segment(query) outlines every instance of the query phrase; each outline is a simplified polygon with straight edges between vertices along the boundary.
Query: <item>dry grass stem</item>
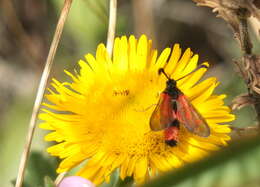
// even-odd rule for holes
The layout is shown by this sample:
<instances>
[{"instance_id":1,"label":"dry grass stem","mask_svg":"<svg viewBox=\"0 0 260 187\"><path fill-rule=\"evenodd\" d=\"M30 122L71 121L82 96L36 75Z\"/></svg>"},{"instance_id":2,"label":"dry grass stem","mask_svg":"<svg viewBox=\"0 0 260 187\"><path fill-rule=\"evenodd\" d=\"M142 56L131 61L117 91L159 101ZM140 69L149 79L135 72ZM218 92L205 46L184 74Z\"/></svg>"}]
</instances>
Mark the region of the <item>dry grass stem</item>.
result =
<instances>
[{"instance_id":1,"label":"dry grass stem","mask_svg":"<svg viewBox=\"0 0 260 187\"><path fill-rule=\"evenodd\" d=\"M213 11L218 13L218 16L222 18L232 27L235 37L239 42L242 55L242 58L238 61L235 62L239 69L244 81L248 88L248 93L242 94L244 95L235 98L232 104L233 109L238 109L250 104L253 104L257 114L258 124L260 124L260 61L260 56L252 53L253 46L251 40L249 36L248 27L248 21L250 16L254 16L260 22L260 11L258 8L259 4L256 4L256 1L250 0L247 1L243 0L192 0L198 4L198 5L212 7ZM258 128L260 129L260 125Z\"/></svg>"},{"instance_id":2,"label":"dry grass stem","mask_svg":"<svg viewBox=\"0 0 260 187\"><path fill-rule=\"evenodd\" d=\"M46 62L41 78L38 89L33 109L29 125L25 146L21 157L18 174L15 187L21 187L23 182L25 171L26 164L28 159L32 141L33 136L35 129L37 118L37 117L39 110L43 97L47 83L49 75L53 61L62 32L67 17L72 3L72 0L65 0L64 4L56 29L53 39Z\"/></svg>"},{"instance_id":3,"label":"dry grass stem","mask_svg":"<svg viewBox=\"0 0 260 187\"><path fill-rule=\"evenodd\" d=\"M107 42L106 46L110 57L112 56L113 46L115 35L116 27L116 23L117 7L117 0L110 0L109 9L109 23L108 27Z\"/></svg>"}]
</instances>

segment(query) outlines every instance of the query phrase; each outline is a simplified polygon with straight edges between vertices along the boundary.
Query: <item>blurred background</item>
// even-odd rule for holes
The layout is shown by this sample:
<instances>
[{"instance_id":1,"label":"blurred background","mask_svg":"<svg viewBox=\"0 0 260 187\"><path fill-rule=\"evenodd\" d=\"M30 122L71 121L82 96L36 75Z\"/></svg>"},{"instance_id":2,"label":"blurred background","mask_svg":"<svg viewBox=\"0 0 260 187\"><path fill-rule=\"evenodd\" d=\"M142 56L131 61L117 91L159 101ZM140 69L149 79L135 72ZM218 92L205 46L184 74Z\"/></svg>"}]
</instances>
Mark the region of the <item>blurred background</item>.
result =
<instances>
[{"instance_id":1,"label":"blurred background","mask_svg":"<svg viewBox=\"0 0 260 187\"><path fill-rule=\"evenodd\" d=\"M0 105L0 156L0 179L2 187L11 187L17 175L18 166L24 143L38 84L44 65L63 1L59 0L0 0ZM200 62L207 61L212 65L207 76L216 76L221 83L216 92L228 94L226 101L229 105L234 97L246 91L243 81L238 75L238 71L232 61L240 58L240 51L230 28L223 20L216 17L208 7L198 7L190 0L118 0L118 18L116 36L135 34L137 38L143 33L153 40L153 46L160 51L167 47L172 47L174 43L179 43L183 49L190 47L194 52L200 54ZM106 39L108 20L108 0L74 0L55 59L50 77L55 77L61 81L70 80L63 73L64 68L71 71L78 66L76 65L77 61L83 58L86 53L94 53L97 45L101 42L106 43ZM45 132L37 127L33 142L29 166L26 175L27 186L41 186L43 182L43 176L48 175L55 179L55 169L58 161L48 156L45 150L47 145L43 140ZM237 118L232 124L237 127L254 125L255 115L253 108L247 107L235 112ZM230 178L221 184L220 180L222 171L218 170L206 175L217 175L218 183L214 183L215 186L260 186L260 178L254 178L250 181L244 182ZM252 20L251 38L254 44L254 51L259 54L260 50L259 39L256 35L254 21ZM246 176L236 171L240 170L229 163L228 167L229 174L240 179L239 175ZM208 177L203 182L193 181L192 185L205 186L213 186L207 183ZM248 170L255 177L259 172L252 163ZM189 181L182 186L192 186Z\"/></svg>"}]
</instances>

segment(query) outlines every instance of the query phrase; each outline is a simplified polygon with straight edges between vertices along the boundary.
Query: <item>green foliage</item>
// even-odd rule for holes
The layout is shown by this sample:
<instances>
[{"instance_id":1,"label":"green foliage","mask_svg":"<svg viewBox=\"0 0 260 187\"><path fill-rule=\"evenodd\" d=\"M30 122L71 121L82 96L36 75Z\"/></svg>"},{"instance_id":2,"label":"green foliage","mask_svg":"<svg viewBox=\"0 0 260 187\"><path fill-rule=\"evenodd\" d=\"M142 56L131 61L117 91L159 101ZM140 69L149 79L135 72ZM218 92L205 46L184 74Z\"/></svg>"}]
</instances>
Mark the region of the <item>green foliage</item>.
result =
<instances>
[{"instance_id":1,"label":"green foliage","mask_svg":"<svg viewBox=\"0 0 260 187\"><path fill-rule=\"evenodd\" d=\"M32 152L29 159L29 162L25 178L26 187L36 187L38 186L51 187L51 178L55 178L57 174L56 175L55 168L57 167L57 163L56 160L49 158L45 158L42 153L38 152Z\"/></svg>"},{"instance_id":2,"label":"green foliage","mask_svg":"<svg viewBox=\"0 0 260 187\"><path fill-rule=\"evenodd\" d=\"M49 176L45 176L44 181L44 187L55 187L55 183L54 182Z\"/></svg>"}]
</instances>

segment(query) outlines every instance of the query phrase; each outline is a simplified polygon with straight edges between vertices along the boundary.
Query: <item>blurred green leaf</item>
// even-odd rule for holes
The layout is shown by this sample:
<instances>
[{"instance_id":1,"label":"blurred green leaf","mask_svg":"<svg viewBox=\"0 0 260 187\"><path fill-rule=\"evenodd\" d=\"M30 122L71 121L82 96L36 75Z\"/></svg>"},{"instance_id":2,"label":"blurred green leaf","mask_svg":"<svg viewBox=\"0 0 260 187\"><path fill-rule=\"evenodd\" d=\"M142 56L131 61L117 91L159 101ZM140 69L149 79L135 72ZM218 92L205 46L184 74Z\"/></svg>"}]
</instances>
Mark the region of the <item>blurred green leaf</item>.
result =
<instances>
[{"instance_id":1,"label":"blurred green leaf","mask_svg":"<svg viewBox=\"0 0 260 187\"><path fill-rule=\"evenodd\" d=\"M44 179L44 187L55 187L55 183L54 182L49 176L45 176Z\"/></svg>"},{"instance_id":2,"label":"blurred green leaf","mask_svg":"<svg viewBox=\"0 0 260 187\"><path fill-rule=\"evenodd\" d=\"M111 182L107 183L105 182L98 187L127 187L132 186L133 182L133 178L131 177L126 177L125 180L121 180L119 174L119 169L117 169L111 174L110 181Z\"/></svg>"},{"instance_id":3,"label":"blurred green leaf","mask_svg":"<svg viewBox=\"0 0 260 187\"><path fill-rule=\"evenodd\" d=\"M26 184L29 184L29 186L34 186L32 187L40 186L44 186L45 175L46 176L50 176L51 178L55 178L56 174L55 170L57 166L57 161L54 159L49 157L47 158L44 157L42 153L38 152L32 152L29 159L28 167L26 172L25 181Z\"/></svg>"},{"instance_id":4,"label":"blurred green leaf","mask_svg":"<svg viewBox=\"0 0 260 187\"><path fill-rule=\"evenodd\" d=\"M142 187L171 187L169 186L180 187L188 186L197 187L212 187L210 186L219 187L236 187L243 186L252 187L260 185L260 174L259 170L260 160L260 137L259 136L237 142L232 143L230 146L202 160L185 166L177 170L172 171L149 182Z\"/></svg>"}]
</instances>

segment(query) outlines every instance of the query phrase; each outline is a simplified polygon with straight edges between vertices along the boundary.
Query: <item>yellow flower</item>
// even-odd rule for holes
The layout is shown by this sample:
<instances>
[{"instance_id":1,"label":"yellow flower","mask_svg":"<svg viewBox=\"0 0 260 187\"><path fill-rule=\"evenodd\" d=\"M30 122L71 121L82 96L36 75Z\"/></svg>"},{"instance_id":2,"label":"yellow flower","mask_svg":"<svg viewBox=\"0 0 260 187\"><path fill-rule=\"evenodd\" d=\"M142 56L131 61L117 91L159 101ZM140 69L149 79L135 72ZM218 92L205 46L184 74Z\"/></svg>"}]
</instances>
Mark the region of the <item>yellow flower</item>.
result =
<instances>
[{"instance_id":1,"label":"yellow flower","mask_svg":"<svg viewBox=\"0 0 260 187\"><path fill-rule=\"evenodd\" d=\"M120 168L120 176L122 180L127 176L133 176L136 182L142 182L161 172L180 167L185 163L194 161L205 156L211 151L216 150L225 145L230 138L229 134L231 130L228 125L222 124L234 120L234 115L230 114L230 109L222 102L226 95L216 95L212 93L218 84L215 78L209 78L196 85L207 69L202 68L176 83L178 88L182 91L208 124L210 128L210 137L201 137L189 132L182 124L180 130L179 141L176 146L170 146L165 143L163 131L150 131L149 120L161 93L165 89L166 77L158 75L158 69L163 67L167 73L175 80L189 73L197 67L198 55L193 55L189 48L181 56L181 50L178 44L174 45L173 49L165 48L158 58L156 50L152 49L152 42L143 35L138 41L134 36L117 38L115 40L113 55L113 59L109 58L106 48L102 43L98 46L95 57L90 54L85 55L86 61L79 60L80 71L74 75L65 70L66 74L71 77L72 83L66 82L62 83L54 79L52 83L54 90L50 90L46 97L50 104L42 103L49 109L44 109L39 118L45 121L39 127L52 131L45 137L46 141L57 141L56 145L49 147L47 151L52 155L63 159L57 169L58 173L67 171L86 160L88 160L77 174L99 184L105 180L109 181L110 175L116 168Z\"/></svg>"}]
</instances>

